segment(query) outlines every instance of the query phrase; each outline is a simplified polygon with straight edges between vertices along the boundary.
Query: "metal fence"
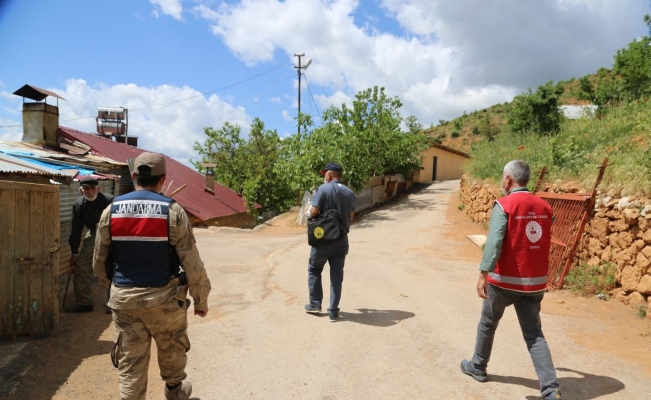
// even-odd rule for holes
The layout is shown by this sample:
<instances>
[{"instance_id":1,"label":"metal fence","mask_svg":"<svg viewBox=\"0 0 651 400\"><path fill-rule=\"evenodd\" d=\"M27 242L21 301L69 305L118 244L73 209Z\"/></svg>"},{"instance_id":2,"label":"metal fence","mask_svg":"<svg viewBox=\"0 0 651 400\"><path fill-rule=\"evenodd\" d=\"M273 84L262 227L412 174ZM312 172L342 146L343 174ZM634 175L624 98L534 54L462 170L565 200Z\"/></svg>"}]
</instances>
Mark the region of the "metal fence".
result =
<instances>
[{"instance_id":1,"label":"metal fence","mask_svg":"<svg viewBox=\"0 0 651 400\"><path fill-rule=\"evenodd\" d=\"M549 203L553 210L554 220L552 224L552 233L547 284L549 290L560 289L563 285L565 277L568 273L589 212L591 194L562 194L539 192L537 195Z\"/></svg>"},{"instance_id":2,"label":"metal fence","mask_svg":"<svg viewBox=\"0 0 651 400\"><path fill-rule=\"evenodd\" d=\"M604 158L595 183L590 193L565 193L561 194L537 191L541 187L546 171L545 167L541 172L536 186L536 194L551 205L554 217L552 225L552 236L549 260L549 266L547 282L547 290L561 289L574 259L575 253L584 229L595 202L596 191L603 177L605 169L608 165L608 158Z\"/></svg>"}]
</instances>

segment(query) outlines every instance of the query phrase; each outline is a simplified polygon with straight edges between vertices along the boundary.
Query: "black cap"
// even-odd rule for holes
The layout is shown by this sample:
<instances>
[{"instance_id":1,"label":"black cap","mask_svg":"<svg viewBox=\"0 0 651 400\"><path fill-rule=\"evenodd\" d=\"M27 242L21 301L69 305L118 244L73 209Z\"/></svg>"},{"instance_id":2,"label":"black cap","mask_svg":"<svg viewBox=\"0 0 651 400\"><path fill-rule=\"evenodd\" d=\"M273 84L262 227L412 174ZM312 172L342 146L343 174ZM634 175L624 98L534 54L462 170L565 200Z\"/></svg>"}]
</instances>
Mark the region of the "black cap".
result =
<instances>
[{"instance_id":1,"label":"black cap","mask_svg":"<svg viewBox=\"0 0 651 400\"><path fill-rule=\"evenodd\" d=\"M82 178L80 182L81 185L93 186L97 186L99 182L98 181L97 179L90 176L85 176L87 177Z\"/></svg>"},{"instance_id":2,"label":"black cap","mask_svg":"<svg viewBox=\"0 0 651 400\"><path fill-rule=\"evenodd\" d=\"M322 175L325 175L326 171L334 171L340 173L342 173L342 169L340 165L334 162L331 162L327 164L324 169L320 171L321 176Z\"/></svg>"}]
</instances>

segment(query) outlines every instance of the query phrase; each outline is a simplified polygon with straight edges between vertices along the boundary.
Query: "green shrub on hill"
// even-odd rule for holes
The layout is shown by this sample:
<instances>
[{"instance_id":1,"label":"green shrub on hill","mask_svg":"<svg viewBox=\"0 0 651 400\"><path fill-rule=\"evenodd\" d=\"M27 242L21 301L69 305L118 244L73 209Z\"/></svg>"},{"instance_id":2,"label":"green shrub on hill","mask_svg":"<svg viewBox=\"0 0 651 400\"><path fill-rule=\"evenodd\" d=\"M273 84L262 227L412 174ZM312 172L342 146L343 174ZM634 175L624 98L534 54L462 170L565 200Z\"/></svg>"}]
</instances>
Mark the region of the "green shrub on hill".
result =
<instances>
[{"instance_id":1,"label":"green shrub on hill","mask_svg":"<svg viewBox=\"0 0 651 400\"><path fill-rule=\"evenodd\" d=\"M508 112L508 125L511 130L515 132L526 132L542 134L545 133L555 133L559 131L561 122L563 117L559 109L560 104L559 99L564 91L564 87L562 83L555 84L551 81L543 85L539 86L535 93L530 89L525 93L514 98L513 105Z\"/></svg>"},{"instance_id":2,"label":"green shrub on hill","mask_svg":"<svg viewBox=\"0 0 651 400\"><path fill-rule=\"evenodd\" d=\"M625 191L629 194L651 194L651 104L641 99L612 109L608 114L601 118L584 118L577 120L566 120L561 123L559 133L553 136L541 136L520 132L507 131L497 136L493 142L483 141L474 143L471 153L473 157L466 165L466 173L478 179L488 179L497 183L501 177L503 166L512 159L523 159L530 163L534 178L543 166L547 167L547 181L558 179L575 181L587 188L591 186L597 174L597 169L604 157L608 157L612 165L607 168L601 187L616 192ZM533 177L531 185L535 184Z\"/></svg>"}]
</instances>

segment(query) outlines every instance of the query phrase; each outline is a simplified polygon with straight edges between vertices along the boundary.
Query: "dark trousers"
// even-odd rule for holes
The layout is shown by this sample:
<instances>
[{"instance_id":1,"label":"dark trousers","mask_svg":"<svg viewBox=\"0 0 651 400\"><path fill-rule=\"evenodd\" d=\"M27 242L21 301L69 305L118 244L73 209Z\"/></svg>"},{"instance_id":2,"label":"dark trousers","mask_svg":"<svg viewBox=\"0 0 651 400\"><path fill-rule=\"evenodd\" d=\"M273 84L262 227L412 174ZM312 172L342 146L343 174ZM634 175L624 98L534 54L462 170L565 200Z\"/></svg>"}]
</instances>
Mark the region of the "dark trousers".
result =
<instances>
[{"instance_id":1,"label":"dark trousers","mask_svg":"<svg viewBox=\"0 0 651 400\"><path fill-rule=\"evenodd\" d=\"M321 275L326 262L329 262L330 272L330 306L327 311L332 314L338 314L339 310L339 304L341 297L345 258L348 253L349 247L347 236L338 241L320 246L311 248L308 269L308 283L310 306L320 308L323 298L323 292Z\"/></svg>"},{"instance_id":2,"label":"dark trousers","mask_svg":"<svg viewBox=\"0 0 651 400\"><path fill-rule=\"evenodd\" d=\"M543 397L559 387L549 348L542 331L541 322L539 315L544 292L532 294L524 294L507 290L488 284L487 289L488 298L483 301L481 317L477 330L477 335L474 355L472 361L475 366L481 369L485 369L489 361L492 349L495 332L506 307L514 305L523 336L530 354L537 375L539 379Z\"/></svg>"}]
</instances>

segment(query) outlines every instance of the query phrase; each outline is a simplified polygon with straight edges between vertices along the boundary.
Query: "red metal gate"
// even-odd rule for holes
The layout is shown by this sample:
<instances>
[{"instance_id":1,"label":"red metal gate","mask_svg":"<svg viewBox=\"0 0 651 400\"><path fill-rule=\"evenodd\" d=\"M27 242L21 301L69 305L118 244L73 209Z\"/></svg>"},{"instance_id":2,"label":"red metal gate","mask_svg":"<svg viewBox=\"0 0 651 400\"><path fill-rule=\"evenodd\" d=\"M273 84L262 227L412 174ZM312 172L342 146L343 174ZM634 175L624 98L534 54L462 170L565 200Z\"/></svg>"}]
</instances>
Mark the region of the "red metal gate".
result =
<instances>
[{"instance_id":1,"label":"red metal gate","mask_svg":"<svg viewBox=\"0 0 651 400\"><path fill-rule=\"evenodd\" d=\"M601 166L597 179L591 193L575 193L561 194L545 192L536 192L537 195L546 201L552 206L554 218L552 225L552 236L549 260L549 268L547 282L547 290L561 289L572 264L576 250L595 201L596 189L600 183L609 159L606 158ZM544 167L536 187L537 191L540 187L546 170Z\"/></svg>"}]
</instances>

